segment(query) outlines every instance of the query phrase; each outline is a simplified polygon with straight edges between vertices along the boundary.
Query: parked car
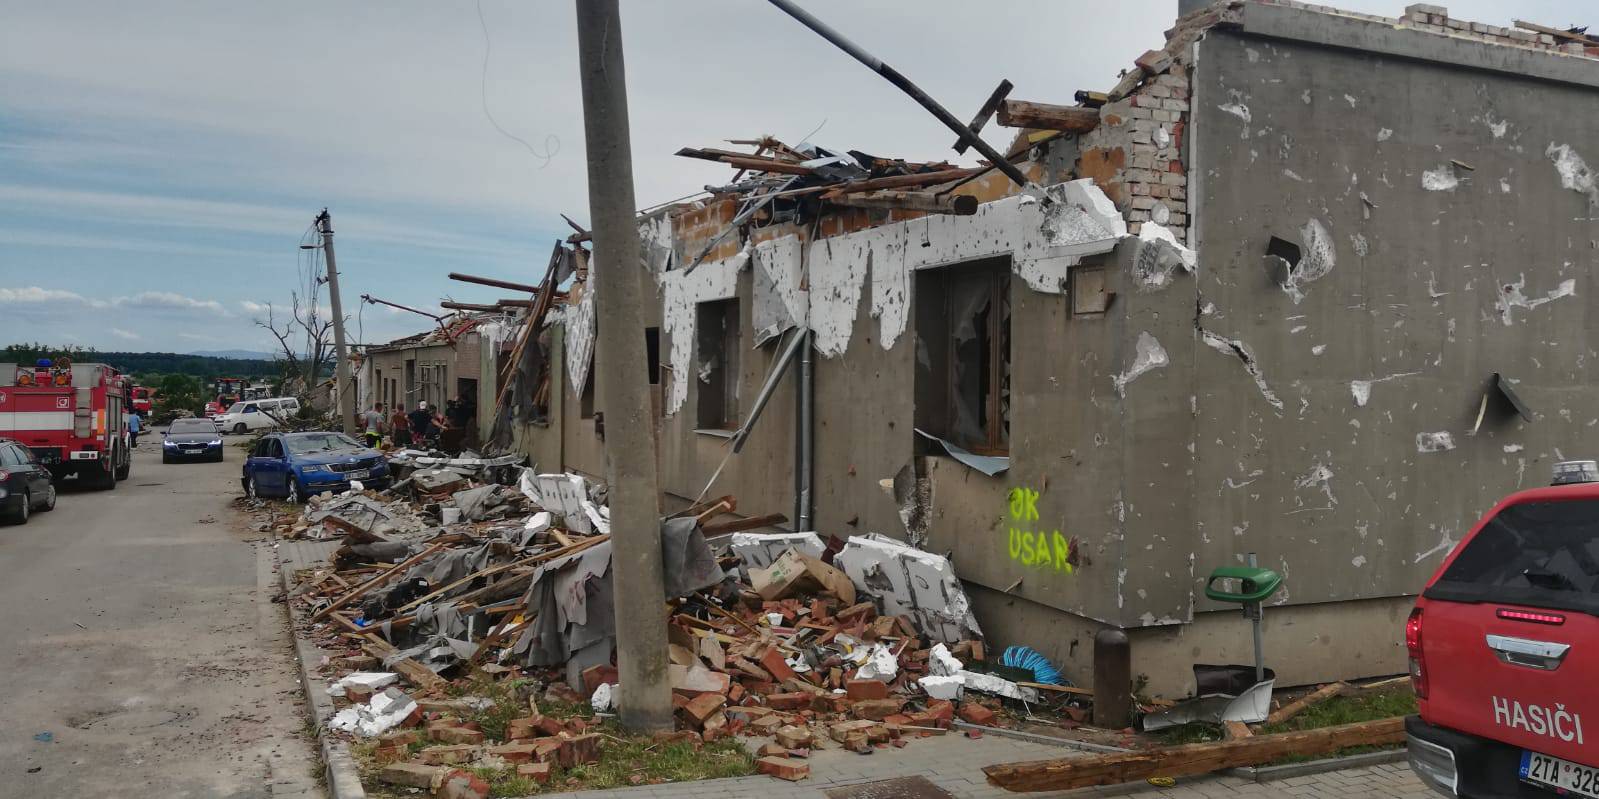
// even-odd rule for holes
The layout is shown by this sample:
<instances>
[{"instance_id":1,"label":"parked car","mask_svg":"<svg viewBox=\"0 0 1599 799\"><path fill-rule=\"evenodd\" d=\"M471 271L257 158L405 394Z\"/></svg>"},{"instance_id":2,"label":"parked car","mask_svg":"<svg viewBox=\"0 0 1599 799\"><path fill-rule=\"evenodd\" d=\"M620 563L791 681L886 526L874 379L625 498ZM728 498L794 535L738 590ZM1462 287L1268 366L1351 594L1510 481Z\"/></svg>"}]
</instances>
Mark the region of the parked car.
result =
<instances>
[{"instance_id":1,"label":"parked car","mask_svg":"<svg viewBox=\"0 0 1599 799\"><path fill-rule=\"evenodd\" d=\"M207 419L213 419L225 411L220 402L207 402L204 407L203 416Z\"/></svg>"},{"instance_id":2,"label":"parked car","mask_svg":"<svg viewBox=\"0 0 1599 799\"><path fill-rule=\"evenodd\" d=\"M18 524L26 524L34 510L47 511L54 509L57 496L51 473L28 448L11 439L0 438L0 511L8 521Z\"/></svg>"},{"instance_id":3,"label":"parked car","mask_svg":"<svg viewBox=\"0 0 1599 799\"><path fill-rule=\"evenodd\" d=\"M1594 688L1594 675L1599 674L1599 468L1591 461L1557 465L1557 484L1579 473L1581 482L1516 492L1491 509L1443 562L1419 598L1406 624L1406 642L1420 714L1406 719L1410 762L1418 777L1442 794L1467 797L1599 796L1599 691Z\"/></svg>"},{"instance_id":4,"label":"parked car","mask_svg":"<svg viewBox=\"0 0 1599 799\"><path fill-rule=\"evenodd\" d=\"M315 493L347 490L352 480L359 480L367 487L381 489L387 486L390 478L387 460L381 453L337 432L268 433L260 439L245 460L241 480L246 495L251 497L282 496L296 503Z\"/></svg>"},{"instance_id":5,"label":"parked car","mask_svg":"<svg viewBox=\"0 0 1599 799\"><path fill-rule=\"evenodd\" d=\"M290 418L296 416L301 408L296 397L286 397L236 402L223 413L216 415L213 419L217 431L227 433L242 434L250 431L277 428Z\"/></svg>"},{"instance_id":6,"label":"parked car","mask_svg":"<svg viewBox=\"0 0 1599 799\"><path fill-rule=\"evenodd\" d=\"M219 462L224 461L224 450L221 435L212 420L191 418L174 419L164 435L162 453L163 463L186 460L204 460Z\"/></svg>"}]
</instances>

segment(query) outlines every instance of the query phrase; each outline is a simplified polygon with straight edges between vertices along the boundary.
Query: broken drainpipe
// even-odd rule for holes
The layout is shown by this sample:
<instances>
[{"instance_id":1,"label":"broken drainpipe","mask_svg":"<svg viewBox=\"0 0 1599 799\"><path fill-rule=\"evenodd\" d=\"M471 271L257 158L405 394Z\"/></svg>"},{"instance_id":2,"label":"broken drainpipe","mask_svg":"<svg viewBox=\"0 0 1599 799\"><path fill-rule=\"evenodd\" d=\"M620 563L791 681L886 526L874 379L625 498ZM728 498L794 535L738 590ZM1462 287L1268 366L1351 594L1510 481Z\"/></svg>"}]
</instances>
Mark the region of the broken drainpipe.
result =
<instances>
[{"instance_id":1,"label":"broken drainpipe","mask_svg":"<svg viewBox=\"0 0 1599 799\"><path fill-rule=\"evenodd\" d=\"M956 134L959 142L968 143L1019 187L1026 187L1031 184L1021 171L936 101L898 71L864 50L841 34L789 0L768 0L772 4L876 72L920 104Z\"/></svg>"},{"instance_id":2,"label":"broken drainpipe","mask_svg":"<svg viewBox=\"0 0 1599 799\"><path fill-rule=\"evenodd\" d=\"M798 467L796 471L795 532L812 530L812 478L814 447L814 390L813 345L814 333L807 328L802 332L798 394L797 447Z\"/></svg>"}]
</instances>

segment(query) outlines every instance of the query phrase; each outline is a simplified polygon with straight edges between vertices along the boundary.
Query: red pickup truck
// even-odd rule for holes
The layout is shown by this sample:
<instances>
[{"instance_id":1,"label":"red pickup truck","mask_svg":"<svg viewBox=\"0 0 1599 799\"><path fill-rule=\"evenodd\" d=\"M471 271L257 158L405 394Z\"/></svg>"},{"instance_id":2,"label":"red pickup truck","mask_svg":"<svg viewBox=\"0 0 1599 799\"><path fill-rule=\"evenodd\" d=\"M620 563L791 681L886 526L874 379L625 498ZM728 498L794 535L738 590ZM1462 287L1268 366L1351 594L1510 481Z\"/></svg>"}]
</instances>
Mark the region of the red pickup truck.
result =
<instances>
[{"instance_id":1,"label":"red pickup truck","mask_svg":"<svg viewBox=\"0 0 1599 799\"><path fill-rule=\"evenodd\" d=\"M1593 461L1557 465L1556 486L1513 493L1488 512L1440 566L1418 600L1405 629L1412 682L1419 701L1419 715L1406 719L1411 767L1423 781L1445 795L1468 797L1599 796L1599 481Z\"/></svg>"}]
</instances>

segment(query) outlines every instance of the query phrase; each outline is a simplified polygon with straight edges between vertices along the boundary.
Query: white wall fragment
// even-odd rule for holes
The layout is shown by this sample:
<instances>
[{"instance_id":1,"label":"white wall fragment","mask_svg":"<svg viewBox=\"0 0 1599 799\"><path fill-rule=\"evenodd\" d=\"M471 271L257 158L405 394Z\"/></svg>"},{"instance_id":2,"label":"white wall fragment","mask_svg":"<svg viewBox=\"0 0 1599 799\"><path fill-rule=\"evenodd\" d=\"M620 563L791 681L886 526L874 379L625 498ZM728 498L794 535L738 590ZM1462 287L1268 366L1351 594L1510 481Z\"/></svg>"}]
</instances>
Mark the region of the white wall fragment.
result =
<instances>
[{"instance_id":1,"label":"white wall fragment","mask_svg":"<svg viewBox=\"0 0 1599 799\"><path fill-rule=\"evenodd\" d=\"M1551 161L1559 174L1563 188L1587 195L1591 202L1599 202L1599 185L1596 185L1596 176L1586 163L1584 159L1567 144L1556 144L1551 142L1546 149L1546 155Z\"/></svg>"},{"instance_id":2,"label":"white wall fragment","mask_svg":"<svg viewBox=\"0 0 1599 799\"><path fill-rule=\"evenodd\" d=\"M807 318L808 294L802 287L800 241L795 237L784 237L776 240L761 242L754 247L752 263L752 321L755 343L759 345L803 322Z\"/></svg>"},{"instance_id":3,"label":"white wall fragment","mask_svg":"<svg viewBox=\"0 0 1599 799\"><path fill-rule=\"evenodd\" d=\"M1372 386L1372 381L1366 380L1353 380L1350 384L1351 393L1356 403L1357 407L1364 407L1369 400Z\"/></svg>"},{"instance_id":4,"label":"white wall fragment","mask_svg":"<svg viewBox=\"0 0 1599 799\"><path fill-rule=\"evenodd\" d=\"M692 378L691 362L696 332L697 305L702 302L729 299L736 296L738 274L749 261L750 255L747 249L728 259L702 263L692 271L672 270L656 275L662 292L663 333L669 337L671 373L667 377L667 414L676 413L686 400L689 382Z\"/></svg>"},{"instance_id":5,"label":"white wall fragment","mask_svg":"<svg viewBox=\"0 0 1599 799\"><path fill-rule=\"evenodd\" d=\"M1393 129L1385 128L1380 128L1376 136L1376 140L1379 142L1387 141L1393 135Z\"/></svg>"},{"instance_id":6,"label":"white wall fragment","mask_svg":"<svg viewBox=\"0 0 1599 799\"><path fill-rule=\"evenodd\" d=\"M1525 293L1526 278L1523 272L1516 282L1502 286L1496 303L1500 311L1502 323L1507 326L1513 325L1512 308L1521 308L1531 310L1560 298L1575 295L1575 279L1564 279L1558 286L1541 297L1530 300Z\"/></svg>"},{"instance_id":7,"label":"white wall fragment","mask_svg":"<svg viewBox=\"0 0 1599 799\"><path fill-rule=\"evenodd\" d=\"M1445 163L1423 172L1421 184L1425 190L1451 192L1455 190L1460 183L1452 164Z\"/></svg>"},{"instance_id":8,"label":"white wall fragment","mask_svg":"<svg viewBox=\"0 0 1599 799\"><path fill-rule=\"evenodd\" d=\"M1444 431L1438 432L1422 432L1417 434L1416 439L1417 452L1422 453L1433 453L1451 450L1456 446L1451 433Z\"/></svg>"},{"instance_id":9,"label":"white wall fragment","mask_svg":"<svg viewBox=\"0 0 1599 799\"><path fill-rule=\"evenodd\" d=\"M1114 388L1119 396L1125 396L1125 386L1142 375L1154 369L1164 367L1169 363L1168 355L1157 339L1146 331L1141 331L1135 346L1134 358L1125 371L1112 377Z\"/></svg>"},{"instance_id":10,"label":"white wall fragment","mask_svg":"<svg viewBox=\"0 0 1599 799\"><path fill-rule=\"evenodd\" d=\"M1208 346L1217 351L1236 358L1243 364L1247 372L1255 382L1259 391L1269 404L1279 411L1283 409L1284 405L1267 383L1259 366L1251 350L1240 340L1227 338L1207 330L1200 330L1201 340Z\"/></svg>"},{"instance_id":11,"label":"white wall fragment","mask_svg":"<svg viewBox=\"0 0 1599 799\"><path fill-rule=\"evenodd\" d=\"M1303 286L1327 275L1336 264L1336 250L1334 240L1326 225L1318 219L1310 218L1300 230L1302 247L1302 254L1299 263L1293 266L1283 287L1297 305L1304 297Z\"/></svg>"},{"instance_id":12,"label":"white wall fragment","mask_svg":"<svg viewBox=\"0 0 1599 799\"><path fill-rule=\"evenodd\" d=\"M590 374L597 336L597 317L595 299L597 281L591 278L582 284L582 295L565 324L566 365L573 396L582 396ZM590 276L595 275L594 267L591 263Z\"/></svg>"},{"instance_id":13,"label":"white wall fragment","mask_svg":"<svg viewBox=\"0 0 1599 799\"><path fill-rule=\"evenodd\" d=\"M1176 268L1191 273L1197 266L1197 253L1179 242L1169 229L1155 222L1144 222L1138 237L1139 244L1133 267L1134 276L1141 290L1157 290L1169 286Z\"/></svg>"}]
</instances>

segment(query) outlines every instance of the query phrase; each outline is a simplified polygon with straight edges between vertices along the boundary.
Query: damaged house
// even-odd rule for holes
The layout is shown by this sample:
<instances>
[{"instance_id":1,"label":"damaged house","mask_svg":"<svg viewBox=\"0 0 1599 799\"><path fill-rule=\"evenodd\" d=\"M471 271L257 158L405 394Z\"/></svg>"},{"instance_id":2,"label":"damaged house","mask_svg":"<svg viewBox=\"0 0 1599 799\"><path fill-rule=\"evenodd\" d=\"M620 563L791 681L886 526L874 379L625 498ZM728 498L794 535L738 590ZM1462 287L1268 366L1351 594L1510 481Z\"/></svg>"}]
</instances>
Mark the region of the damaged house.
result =
<instances>
[{"instance_id":1,"label":"damaged house","mask_svg":"<svg viewBox=\"0 0 1599 799\"><path fill-rule=\"evenodd\" d=\"M1471 523L1505 492L1547 483L1553 461L1599 454L1594 338L1585 320L1599 231L1590 110L1599 114L1599 41L1558 29L1508 29L1453 19L1439 6L1413 6L1396 20L1295 3L1243 0L1193 10L1104 94L1025 75L1025 91L1071 106L999 100L997 122L1018 129L1008 152L1036 190L1024 190L1000 172L759 140L747 151L683 150L739 170L707 199L655 211L640 221L658 301L643 322L659 404L658 433L662 488L682 506L704 495L735 494L742 515L784 515L782 527L841 537L880 532L952 558L991 641L1034 647L1078 682L1089 678L1095 631L1123 627L1151 694L1190 691L1190 664L1250 662L1250 630L1236 608L1204 598L1209 571L1256 557L1287 579L1265 616L1266 658L1284 685L1404 672L1402 628L1414 594ZM515 439L542 469L604 475L603 424L592 398L594 315L580 300L548 319L549 418L519 428Z\"/></svg>"},{"instance_id":2,"label":"damaged house","mask_svg":"<svg viewBox=\"0 0 1599 799\"><path fill-rule=\"evenodd\" d=\"M462 444L486 440L496 400L497 378L508 360L507 341L514 331L514 323L506 313L456 313L440 319L439 325L431 330L365 348L357 375L359 410L364 410L381 401L390 410L399 407L409 411L425 400L431 408L445 408L448 401L458 399L471 408L472 427L463 435Z\"/></svg>"}]
</instances>

